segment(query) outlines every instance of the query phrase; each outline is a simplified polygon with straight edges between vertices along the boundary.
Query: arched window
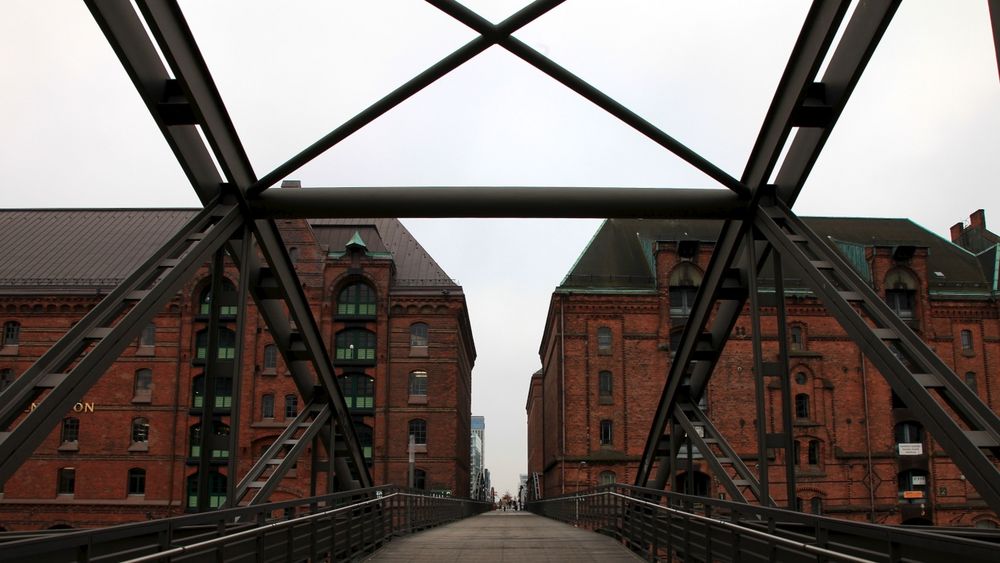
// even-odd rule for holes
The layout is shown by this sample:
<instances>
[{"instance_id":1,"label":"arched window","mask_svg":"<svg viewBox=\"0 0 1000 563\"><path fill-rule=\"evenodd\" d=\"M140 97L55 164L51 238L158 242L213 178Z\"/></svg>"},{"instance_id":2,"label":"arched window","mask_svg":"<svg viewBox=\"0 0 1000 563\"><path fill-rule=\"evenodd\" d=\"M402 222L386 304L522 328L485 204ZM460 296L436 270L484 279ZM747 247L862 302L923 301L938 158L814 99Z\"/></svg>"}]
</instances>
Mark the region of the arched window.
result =
<instances>
[{"instance_id":1,"label":"arched window","mask_svg":"<svg viewBox=\"0 0 1000 563\"><path fill-rule=\"evenodd\" d=\"M425 420L421 419L414 419L409 421L408 426L408 433L413 439L415 445L427 445L427 425Z\"/></svg>"},{"instance_id":2,"label":"arched window","mask_svg":"<svg viewBox=\"0 0 1000 563\"><path fill-rule=\"evenodd\" d=\"M288 253L290 261L293 264L297 263L299 258L299 248L295 247L288 248Z\"/></svg>"},{"instance_id":3,"label":"arched window","mask_svg":"<svg viewBox=\"0 0 1000 563\"><path fill-rule=\"evenodd\" d=\"M13 370L9 368L0 369L0 391L2 391L8 387L14 381Z\"/></svg>"},{"instance_id":4,"label":"arched window","mask_svg":"<svg viewBox=\"0 0 1000 563\"><path fill-rule=\"evenodd\" d=\"M427 373L426 371L419 370L410 372L409 377L409 394L411 398L418 397L427 397L428 384Z\"/></svg>"},{"instance_id":5,"label":"arched window","mask_svg":"<svg viewBox=\"0 0 1000 563\"><path fill-rule=\"evenodd\" d=\"M277 347L273 344L269 344L264 347L263 356L263 370L269 372L274 372L277 367L277 362L278 352Z\"/></svg>"},{"instance_id":6,"label":"arched window","mask_svg":"<svg viewBox=\"0 0 1000 563\"><path fill-rule=\"evenodd\" d=\"M810 508L812 513L818 515L823 515L823 502L821 497L816 496L811 499L810 504Z\"/></svg>"},{"instance_id":7,"label":"arched window","mask_svg":"<svg viewBox=\"0 0 1000 563\"><path fill-rule=\"evenodd\" d=\"M428 347L428 324L421 322L413 323L410 327L410 343L411 349L413 348Z\"/></svg>"},{"instance_id":8,"label":"arched window","mask_svg":"<svg viewBox=\"0 0 1000 563\"><path fill-rule=\"evenodd\" d=\"M885 280L886 296L886 301L890 308L903 320L910 320L915 318L915 308L917 283L913 276L907 271L897 268L888 273Z\"/></svg>"},{"instance_id":9,"label":"arched window","mask_svg":"<svg viewBox=\"0 0 1000 563\"><path fill-rule=\"evenodd\" d=\"M223 294L220 304L220 316L228 317L237 315L238 305L237 307L238 298L235 286L226 278L222 283ZM199 299L199 315L210 315L211 303L211 284L209 283L202 289Z\"/></svg>"},{"instance_id":10,"label":"arched window","mask_svg":"<svg viewBox=\"0 0 1000 563\"><path fill-rule=\"evenodd\" d=\"M416 489L422 490L426 489L426 474L425 470L421 469L414 469L414 479L413 488Z\"/></svg>"},{"instance_id":11,"label":"arched window","mask_svg":"<svg viewBox=\"0 0 1000 563\"><path fill-rule=\"evenodd\" d=\"M72 495L75 491L75 468L69 467L60 468L57 473L57 494L64 495Z\"/></svg>"},{"instance_id":12,"label":"arched window","mask_svg":"<svg viewBox=\"0 0 1000 563\"><path fill-rule=\"evenodd\" d=\"M820 461L820 442L817 440L810 440L808 444L807 457L807 464L814 466L819 465Z\"/></svg>"},{"instance_id":13,"label":"arched window","mask_svg":"<svg viewBox=\"0 0 1000 563\"><path fill-rule=\"evenodd\" d=\"M613 444L613 422L610 420L601 420L599 431L601 445L609 445Z\"/></svg>"},{"instance_id":14,"label":"arched window","mask_svg":"<svg viewBox=\"0 0 1000 563\"><path fill-rule=\"evenodd\" d=\"M284 415L286 419L294 419L298 414L298 397L293 394L289 394L285 396L284 411Z\"/></svg>"},{"instance_id":15,"label":"arched window","mask_svg":"<svg viewBox=\"0 0 1000 563\"><path fill-rule=\"evenodd\" d=\"M342 289L338 297L337 304L337 316L374 316L376 313L376 295L374 289L367 284L359 282L349 285Z\"/></svg>"},{"instance_id":16,"label":"arched window","mask_svg":"<svg viewBox=\"0 0 1000 563\"><path fill-rule=\"evenodd\" d=\"M261 407L261 414L262 418L266 418L270 419L274 418L274 394L266 394L262 396Z\"/></svg>"},{"instance_id":17,"label":"arched window","mask_svg":"<svg viewBox=\"0 0 1000 563\"><path fill-rule=\"evenodd\" d=\"M19 337L21 325L15 321L7 321L4 325L2 345L5 346L15 346L19 345Z\"/></svg>"},{"instance_id":18,"label":"arched window","mask_svg":"<svg viewBox=\"0 0 1000 563\"><path fill-rule=\"evenodd\" d=\"M669 290L670 314L672 318L686 318L690 313L699 287L702 281L702 274L697 267L688 262L683 262L674 269L669 278Z\"/></svg>"},{"instance_id":19,"label":"arched window","mask_svg":"<svg viewBox=\"0 0 1000 563\"><path fill-rule=\"evenodd\" d=\"M800 441L796 440L792 444L793 448L792 455L793 466L801 466L801 445Z\"/></svg>"},{"instance_id":20,"label":"arched window","mask_svg":"<svg viewBox=\"0 0 1000 563\"><path fill-rule=\"evenodd\" d=\"M963 352L971 352L973 348L973 343L972 334L971 330L962 330L960 333L961 347Z\"/></svg>"},{"instance_id":21,"label":"arched window","mask_svg":"<svg viewBox=\"0 0 1000 563\"><path fill-rule=\"evenodd\" d=\"M213 459L229 459L229 444L230 426L220 421L213 421L211 426L212 430L212 435L208 437L210 456ZM201 451L200 443L201 439L201 423L190 426L189 433L189 438L190 446L189 451L191 459L200 457Z\"/></svg>"},{"instance_id":22,"label":"arched window","mask_svg":"<svg viewBox=\"0 0 1000 563\"><path fill-rule=\"evenodd\" d=\"M970 371L965 373L965 383L974 393L978 394L978 387L975 373Z\"/></svg>"},{"instance_id":23,"label":"arched window","mask_svg":"<svg viewBox=\"0 0 1000 563\"><path fill-rule=\"evenodd\" d=\"M927 471L918 469L912 469L903 471L898 474L898 491L899 501L903 503L922 504L926 503L927 492L929 488L929 475Z\"/></svg>"},{"instance_id":24,"label":"arched window","mask_svg":"<svg viewBox=\"0 0 1000 563\"><path fill-rule=\"evenodd\" d=\"M232 402L232 380L231 376L216 376L214 408L231 408ZM204 374L198 374L192 380L192 408L203 408L204 404L205 380Z\"/></svg>"},{"instance_id":25,"label":"arched window","mask_svg":"<svg viewBox=\"0 0 1000 563\"><path fill-rule=\"evenodd\" d=\"M797 419L808 419L810 414L809 395L804 393L795 394L795 415Z\"/></svg>"},{"instance_id":26,"label":"arched window","mask_svg":"<svg viewBox=\"0 0 1000 563\"><path fill-rule=\"evenodd\" d=\"M228 482L227 477L216 471L212 471L209 475L209 508L219 508L225 501ZM194 473L187 478L187 482L188 508L198 508L198 473Z\"/></svg>"},{"instance_id":27,"label":"arched window","mask_svg":"<svg viewBox=\"0 0 1000 563\"><path fill-rule=\"evenodd\" d=\"M217 358L220 360L231 360L235 358L236 338L235 332L225 327L219 327L219 334L218 351ZM208 356L208 340L209 334L206 328L196 333L196 360L206 360Z\"/></svg>"},{"instance_id":28,"label":"arched window","mask_svg":"<svg viewBox=\"0 0 1000 563\"><path fill-rule=\"evenodd\" d=\"M134 378L134 392L133 401L148 402L151 400L151 396L153 384L153 374L151 369L145 368L136 371Z\"/></svg>"},{"instance_id":29,"label":"arched window","mask_svg":"<svg viewBox=\"0 0 1000 563\"><path fill-rule=\"evenodd\" d=\"M137 417L132 420L130 434L132 444L141 443L147 443L149 438L149 429L150 427L148 419L141 417Z\"/></svg>"},{"instance_id":30,"label":"arched window","mask_svg":"<svg viewBox=\"0 0 1000 563\"><path fill-rule=\"evenodd\" d=\"M146 470L139 468L133 468L128 471L127 490L129 495L144 495L146 486Z\"/></svg>"},{"instance_id":31,"label":"arched window","mask_svg":"<svg viewBox=\"0 0 1000 563\"><path fill-rule=\"evenodd\" d=\"M348 408L355 409L374 409L374 378L361 373L351 373L340 377L339 380Z\"/></svg>"},{"instance_id":32,"label":"arched window","mask_svg":"<svg viewBox=\"0 0 1000 563\"><path fill-rule=\"evenodd\" d=\"M352 328L338 332L335 338L335 354L336 360L345 361L375 361L375 356L376 339L375 333L364 329L356 328Z\"/></svg>"},{"instance_id":33,"label":"arched window","mask_svg":"<svg viewBox=\"0 0 1000 563\"><path fill-rule=\"evenodd\" d=\"M612 330L608 327L599 327L597 330L597 336L598 354L610 354L612 350Z\"/></svg>"},{"instance_id":34,"label":"arched window","mask_svg":"<svg viewBox=\"0 0 1000 563\"><path fill-rule=\"evenodd\" d=\"M610 399L612 396L613 386L612 375L610 371L601 371L599 374L599 381L598 385L599 389L599 397L602 399Z\"/></svg>"},{"instance_id":35,"label":"arched window","mask_svg":"<svg viewBox=\"0 0 1000 563\"><path fill-rule=\"evenodd\" d=\"M598 485L608 485L616 483L617 479L615 472L611 471L603 471L599 474L598 481Z\"/></svg>"},{"instance_id":36,"label":"arched window","mask_svg":"<svg viewBox=\"0 0 1000 563\"><path fill-rule=\"evenodd\" d=\"M80 423L78 418L73 417L64 418L61 431L61 443L76 443L79 439L79 433Z\"/></svg>"}]
</instances>

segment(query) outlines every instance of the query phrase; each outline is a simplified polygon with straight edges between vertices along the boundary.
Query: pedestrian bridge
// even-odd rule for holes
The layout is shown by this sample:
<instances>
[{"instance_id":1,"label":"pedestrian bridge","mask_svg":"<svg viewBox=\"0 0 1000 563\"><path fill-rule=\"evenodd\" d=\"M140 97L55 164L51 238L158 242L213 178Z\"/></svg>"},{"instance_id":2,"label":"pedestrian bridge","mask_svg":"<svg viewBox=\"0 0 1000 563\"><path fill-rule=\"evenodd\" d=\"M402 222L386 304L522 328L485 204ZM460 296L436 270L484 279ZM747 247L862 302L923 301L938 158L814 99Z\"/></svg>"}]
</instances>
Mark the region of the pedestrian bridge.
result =
<instances>
[{"instance_id":1,"label":"pedestrian bridge","mask_svg":"<svg viewBox=\"0 0 1000 563\"><path fill-rule=\"evenodd\" d=\"M434 561L630 561L640 559L660 561L920 562L931 561L996 561L1000 538L996 530L895 527L847 521L797 512L616 484L570 495L533 501L527 505L531 513L495 512L488 503L438 496L390 486L363 489L312 498L228 509L92 530L80 530L33 537L7 535L0 551L0 561L65 562L173 562Z\"/></svg>"}]
</instances>

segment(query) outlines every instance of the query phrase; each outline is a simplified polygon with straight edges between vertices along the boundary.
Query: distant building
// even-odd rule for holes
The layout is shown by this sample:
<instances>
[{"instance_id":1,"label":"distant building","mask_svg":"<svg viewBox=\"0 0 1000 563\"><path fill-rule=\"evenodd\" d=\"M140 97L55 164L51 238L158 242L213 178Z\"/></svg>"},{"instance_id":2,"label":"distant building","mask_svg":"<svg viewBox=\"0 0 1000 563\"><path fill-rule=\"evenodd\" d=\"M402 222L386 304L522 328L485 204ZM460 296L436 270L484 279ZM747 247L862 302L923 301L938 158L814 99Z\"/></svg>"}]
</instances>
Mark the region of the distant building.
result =
<instances>
[{"instance_id":1,"label":"distant building","mask_svg":"<svg viewBox=\"0 0 1000 563\"><path fill-rule=\"evenodd\" d=\"M464 294L397 219L278 220L277 221L329 351L375 483L407 484L409 438L413 434L416 444L415 486L465 497L470 489L469 443L472 371L476 355ZM154 319L134 345L130 346L5 486L0 494L0 527L10 530L97 526L171 516L191 510L200 450L209 292L208 267L203 267ZM0 210L4 234L0 246L0 322L4 327L0 358L0 390L14 380L108 292L197 212L189 209ZM228 481L229 435L237 432L240 477L304 405L253 302L246 313L240 396L234 396L232 378L225 378L216 388L212 457L212 503L224 501ZM220 358L235 351L237 270L229 265L221 299L234 301L223 309ZM311 455L304 455L270 498L277 500L308 496ZM238 401L241 415L237 426L229 414Z\"/></svg>"},{"instance_id":2,"label":"distant building","mask_svg":"<svg viewBox=\"0 0 1000 563\"><path fill-rule=\"evenodd\" d=\"M470 466L470 490L472 498L484 498L487 491L484 470L484 448L485 420L483 416L471 416L471 436L470 451L471 455Z\"/></svg>"},{"instance_id":3,"label":"distant building","mask_svg":"<svg viewBox=\"0 0 1000 563\"><path fill-rule=\"evenodd\" d=\"M540 350L542 369L532 376L527 401L529 474L539 474L544 498L604 483L633 481L674 352L709 260L722 222L699 220L606 220L551 298ZM824 306L802 282L786 275L786 306L794 416L793 430L797 504L803 511L876 522L995 527L1000 523L935 440L920 424ZM1000 238L986 229L984 211L972 213L969 226L954 225L949 242L906 219L804 218L807 224L838 251L888 304L994 412L1000 408ZM746 312L737 320L700 406L751 468L757 456L756 429L750 316ZM717 498L726 493L710 474L705 460L696 454L690 467L684 459L678 466L678 490L693 481L693 493ZM763 347L769 362L777 358L777 327L774 306L762 305ZM773 466L769 475L772 497L785 504L784 468ZM774 431L781 405L773 385L766 398L768 432ZM784 465L785 450L777 450L777 463ZM761 279L762 287L773 287L773 280Z\"/></svg>"}]
</instances>

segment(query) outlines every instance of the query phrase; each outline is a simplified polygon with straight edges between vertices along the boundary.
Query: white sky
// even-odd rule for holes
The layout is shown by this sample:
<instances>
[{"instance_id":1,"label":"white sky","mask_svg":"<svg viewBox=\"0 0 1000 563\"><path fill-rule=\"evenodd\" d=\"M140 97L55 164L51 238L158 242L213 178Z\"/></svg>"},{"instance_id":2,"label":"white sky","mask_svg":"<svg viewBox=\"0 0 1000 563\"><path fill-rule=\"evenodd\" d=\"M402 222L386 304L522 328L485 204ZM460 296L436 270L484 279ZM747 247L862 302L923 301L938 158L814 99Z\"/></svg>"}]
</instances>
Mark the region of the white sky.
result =
<instances>
[{"instance_id":1,"label":"white sky","mask_svg":"<svg viewBox=\"0 0 1000 563\"><path fill-rule=\"evenodd\" d=\"M795 208L800 215L907 217L941 235L976 209L985 207L988 221L1000 221L996 180L1000 167L1000 86L985 0L904 1L819 160ZM290 176L308 186L461 185L716 187L715 182L504 50L495 46ZM81 0L4 0L0 15L0 207L197 207L197 199L122 68ZM696 2L570 0L516 35L732 174L739 178L807 8L807 2ZM473 33L426 3L410 0L363 2L180 1L259 177L473 37ZM498 492L517 490L517 474L526 472L526 392L530 375L540 367L537 353L549 298L599 224L598 220L455 220L404 220L421 244L465 288L479 356L474 371L473 413L486 416L486 461ZM469 0L466 5L496 22L523 6L522 0Z\"/></svg>"}]
</instances>

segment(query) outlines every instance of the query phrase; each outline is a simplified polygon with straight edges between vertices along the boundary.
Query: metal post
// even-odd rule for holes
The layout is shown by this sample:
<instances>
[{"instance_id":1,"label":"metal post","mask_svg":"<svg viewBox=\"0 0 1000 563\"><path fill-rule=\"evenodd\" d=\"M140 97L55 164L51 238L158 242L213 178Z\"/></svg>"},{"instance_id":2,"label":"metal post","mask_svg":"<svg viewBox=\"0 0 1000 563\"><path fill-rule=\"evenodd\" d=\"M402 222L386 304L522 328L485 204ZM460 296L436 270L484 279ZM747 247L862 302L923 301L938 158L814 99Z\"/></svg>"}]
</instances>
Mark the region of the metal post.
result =
<instances>
[{"instance_id":1,"label":"metal post","mask_svg":"<svg viewBox=\"0 0 1000 563\"><path fill-rule=\"evenodd\" d=\"M216 382L221 368L218 358L219 348L219 336L221 325L220 317L221 313L220 306L224 276L224 251L220 248L214 253L211 265L211 282L209 309L208 338L203 379L202 402L199 443L197 511L202 512L210 510L209 479L213 437Z\"/></svg>"},{"instance_id":2,"label":"metal post","mask_svg":"<svg viewBox=\"0 0 1000 563\"><path fill-rule=\"evenodd\" d=\"M780 253L774 251L771 255L774 275L778 339L778 376L780 381L783 436L783 441L785 453L786 493L789 509L795 509L795 500L797 491L795 475L795 466L791 457L794 450L793 421L791 409L792 405L789 375L789 362L785 302L784 284Z\"/></svg>"},{"instance_id":3,"label":"metal post","mask_svg":"<svg viewBox=\"0 0 1000 563\"><path fill-rule=\"evenodd\" d=\"M763 507L771 505L769 486L769 471L765 396L766 390L761 337L760 300L757 273L755 266L746 270L749 292L752 334L753 360L753 374L755 386L758 451L759 478L761 491L760 502ZM756 241L751 227L744 239L744 251L747 257L747 262L754 266L757 262Z\"/></svg>"},{"instance_id":4,"label":"metal post","mask_svg":"<svg viewBox=\"0 0 1000 563\"><path fill-rule=\"evenodd\" d=\"M239 438L240 428L241 405L245 342L244 336L249 318L248 309L250 285L250 278L249 271L240 271L237 302L236 337L233 365L231 370L232 380L232 400L230 410L230 432L228 444L229 457L227 487L227 500L231 505L234 501L237 480L240 442ZM255 250L249 225L244 225L242 232L242 244L238 246L241 264L247 264L251 255Z\"/></svg>"}]
</instances>

